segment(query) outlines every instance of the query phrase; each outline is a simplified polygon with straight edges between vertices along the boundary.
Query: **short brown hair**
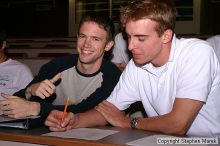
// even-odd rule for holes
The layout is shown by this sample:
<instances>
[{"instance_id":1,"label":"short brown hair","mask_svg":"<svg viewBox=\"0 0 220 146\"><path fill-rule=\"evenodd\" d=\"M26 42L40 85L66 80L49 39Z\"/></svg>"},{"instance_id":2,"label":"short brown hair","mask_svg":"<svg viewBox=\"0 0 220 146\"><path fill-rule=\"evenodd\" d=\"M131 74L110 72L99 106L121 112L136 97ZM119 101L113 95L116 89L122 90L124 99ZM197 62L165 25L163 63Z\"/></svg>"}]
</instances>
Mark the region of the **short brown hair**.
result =
<instances>
[{"instance_id":1,"label":"short brown hair","mask_svg":"<svg viewBox=\"0 0 220 146\"><path fill-rule=\"evenodd\" d=\"M99 13L101 12L92 12L90 13L86 14L88 15L83 16L80 22L79 27L78 34L80 29L80 28L83 24L85 22L91 21L96 23L107 32L107 40L109 41L113 41L114 35L114 24L111 18L102 14Z\"/></svg>"},{"instance_id":2,"label":"short brown hair","mask_svg":"<svg viewBox=\"0 0 220 146\"><path fill-rule=\"evenodd\" d=\"M123 15L125 16L126 22L130 21L134 21L142 19L149 19L158 23L158 25L155 29L160 37L164 32L165 30L170 29L173 31L174 31L176 21L176 17L177 13L176 8L174 4L173 0L133 0L128 3L128 4L122 11Z\"/></svg>"}]
</instances>

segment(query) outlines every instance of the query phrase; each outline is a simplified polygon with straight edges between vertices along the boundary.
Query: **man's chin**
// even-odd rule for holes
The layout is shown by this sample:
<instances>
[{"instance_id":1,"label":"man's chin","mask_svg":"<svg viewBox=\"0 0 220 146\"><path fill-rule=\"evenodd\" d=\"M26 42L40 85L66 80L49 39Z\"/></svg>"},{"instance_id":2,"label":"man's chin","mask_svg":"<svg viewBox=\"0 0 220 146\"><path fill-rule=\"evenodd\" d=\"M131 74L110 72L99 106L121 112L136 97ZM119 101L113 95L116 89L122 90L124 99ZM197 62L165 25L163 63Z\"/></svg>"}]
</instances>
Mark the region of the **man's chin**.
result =
<instances>
[{"instance_id":1,"label":"man's chin","mask_svg":"<svg viewBox=\"0 0 220 146\"><path fill-rule=\"evenodd\" d=\"M91 61L85 60L81 60L79 61L83 64L91 64L93 62Z\"/></svg>"},{"instance_id":2,"label":"man's chin","mask_svg":"<svg viewBox=\"0 0 220 146\"><path fill-rule=\"evenodd\" d=\"M144 62L136 61L133 59L136 66L140 67L145 65L149 62Z\"/></svg>"}]
</instances>

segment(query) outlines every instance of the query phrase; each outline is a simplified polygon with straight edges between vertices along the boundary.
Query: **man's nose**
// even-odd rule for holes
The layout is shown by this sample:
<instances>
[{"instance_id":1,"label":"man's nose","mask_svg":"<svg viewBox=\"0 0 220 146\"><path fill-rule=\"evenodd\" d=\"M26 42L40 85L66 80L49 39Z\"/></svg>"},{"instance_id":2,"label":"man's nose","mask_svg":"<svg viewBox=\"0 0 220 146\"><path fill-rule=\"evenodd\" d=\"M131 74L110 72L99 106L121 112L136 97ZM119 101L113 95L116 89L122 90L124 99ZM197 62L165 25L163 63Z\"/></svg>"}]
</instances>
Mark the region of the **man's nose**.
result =
<instances>
[{"instance_id":1,"label":"man's nose","mask_svg":"<svg viewBox=\"0 0 220 146\"><path fill-rule=\"evenodd\" d=\"M129 39L128 44L128 48L130 51L134 48L135 44L134 46L134 40L133 39Z\"/></svg>"},{"instance_id":2,"label":"man's nose","mask_svg":"<svg viewBox=\"0 0 220 146\"><path fill-rule=\"evenodd\" d=\"M87 37L84 42L84 46L87 47L91 46L91 39Z\"/></svg>"}]
</instances>

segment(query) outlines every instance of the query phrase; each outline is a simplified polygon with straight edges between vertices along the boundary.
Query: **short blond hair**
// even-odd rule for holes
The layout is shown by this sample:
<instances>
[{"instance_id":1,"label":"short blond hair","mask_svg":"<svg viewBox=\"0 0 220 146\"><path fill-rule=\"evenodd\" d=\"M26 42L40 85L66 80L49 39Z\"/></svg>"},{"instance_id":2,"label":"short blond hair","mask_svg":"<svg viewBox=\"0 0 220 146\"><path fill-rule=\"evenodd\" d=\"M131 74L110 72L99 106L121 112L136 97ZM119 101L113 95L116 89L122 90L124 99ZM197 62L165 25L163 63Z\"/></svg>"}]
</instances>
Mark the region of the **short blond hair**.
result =
<instances>
[{"instance_id":1,"label":"short blond hair","mask_svg":"<svg viewBox=\"0 0 220 146\"><path fill-rule=\"evenodd\" d=\"M123 7L123 9L121 9L121 13L125 16L126 22L139 20L142 19L149 19L153 21L157 22L158 26L155 29L159 36L161 36L164 32L165 30L170 29L173 31L174 31L176 20L177 11L175 6L173 0L133 0L129 2L127 6Z\"/></svg>"}]
</instances>

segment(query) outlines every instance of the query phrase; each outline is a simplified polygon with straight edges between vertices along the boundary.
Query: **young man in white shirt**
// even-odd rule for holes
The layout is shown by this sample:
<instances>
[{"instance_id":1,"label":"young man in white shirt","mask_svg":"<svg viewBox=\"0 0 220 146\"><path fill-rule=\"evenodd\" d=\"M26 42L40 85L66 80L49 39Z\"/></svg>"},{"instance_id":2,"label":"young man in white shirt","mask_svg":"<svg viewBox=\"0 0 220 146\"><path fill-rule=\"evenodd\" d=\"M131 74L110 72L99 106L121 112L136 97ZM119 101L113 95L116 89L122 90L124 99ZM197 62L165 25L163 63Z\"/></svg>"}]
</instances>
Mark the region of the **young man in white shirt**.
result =
<instances>
[{"instance_id":1,"label":"young man in white shirt","mask_svg":"<svg viewBox=\"0 0 220 146\"><path fill-rule=\"evenodd\" d=\"M0 30L0 114L5 113L5 112L1 111L4 110L8 105L4 103L10 100L6 98L1 96L1 93L9 94L11 95L20 90L24 88L30 83L33 78L33 76L31 70L25 65L13 59L9 58L5 52L5 50L7 45L6 38L6 34L4 30ZM13 99L16 103L18 100L22 100L23 102L23 99ZM12 99L10 99L11 101L12 101Z\"/></svg>"},{"instance_id":2,"label":"young man in white shirt","mask_svg":"<svg viewBox=\"0 0 220 146\"><path fill-rule=\"evenodd\" d=\"M128 35L128 47L132 54L133 59L129 63L122 74L118 83L108 99L99 104L96 108L85 113L78 114L68 113L63 123L59 122L62 115L62 111L53 111L48 117L45 123L52 131L64 131L72 128L87 127L110 124L117 127L134 128L176 135L201 136L210 137L220 137L220 112L219 108L220 104L220 65L214 51L208 43L204 41L196 39L176 39L174 31L176 16L176 10L172 0L134 0L129 3L124 12L126 19L126 31ZM126 109L134 101L141 101L148 116L147 118L128 118L120 111Z\"/></svg>"},{"instance_id":3,"label":"young man in white shirt","mask_svg":"<svg viewBox=\"0 0 220 146\"><path fill-rule=\"evenodd\" d=\"M120 32L115 36L114 41L114 47L112 51L112 57L111 62L113 62L122 72L131 58L131 55L128 49L127 40L127 38L125 30L125 18L122 12L124 9L124 5L125 7L126 3L123 3L120 8Z\"/></svg>"}]
</instances>

